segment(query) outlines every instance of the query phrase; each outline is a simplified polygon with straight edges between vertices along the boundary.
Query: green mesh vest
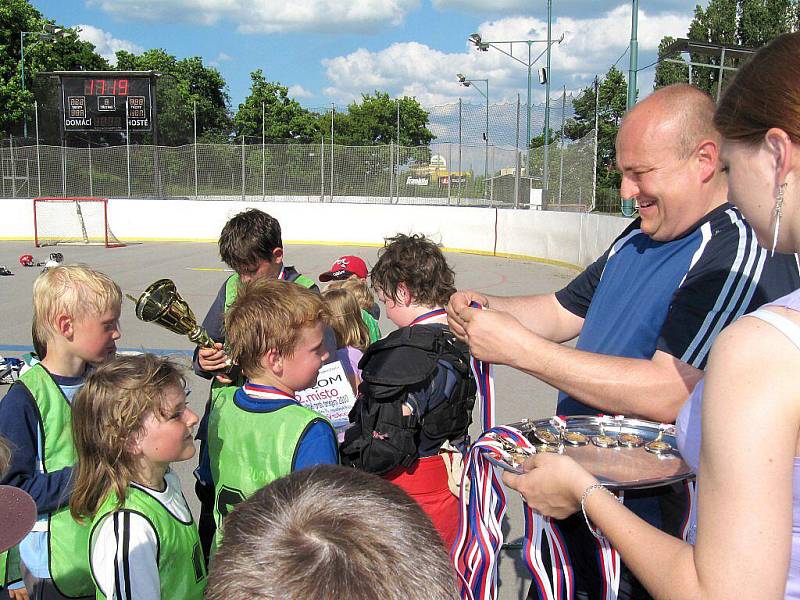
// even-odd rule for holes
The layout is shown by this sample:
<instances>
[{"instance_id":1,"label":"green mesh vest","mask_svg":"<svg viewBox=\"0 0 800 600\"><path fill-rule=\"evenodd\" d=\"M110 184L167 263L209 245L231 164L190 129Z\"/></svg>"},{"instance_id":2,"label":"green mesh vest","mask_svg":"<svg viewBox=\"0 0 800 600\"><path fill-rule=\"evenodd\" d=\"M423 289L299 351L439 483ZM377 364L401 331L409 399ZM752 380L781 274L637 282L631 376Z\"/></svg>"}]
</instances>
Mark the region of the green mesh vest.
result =
<instances>
[{"instance_id":1,"label":"green mesh vest","mask_svg":"<svg viewBox=\"0 0 800 600\"><path fill-rule=\"evenodd\" d=\"M148 520L155 530L158 542L158 567L161 595L162 599L174 598L184 600L202 600L206 584L206 572L197 527L193 520L186 522L181 521L167 510L161 503L150 495L130 485L122 508L141 514ZM104 517L118 509L118 502L116 494L110 493L103 502L98 512L92 520L91 539L91 547L94 547L95 536ZM96 599L106 599L95 583Z\"/></svg>"},{"instance_id":2,"label":"green mesh vest","mask_svg":"<svg viewBox=\"0 0 800 600\"><path fill-rule=\"evenodd\" d=\"M31 395L37 407L43 430L43 452L42 463L44 472L51 472L75 465L76 455L72 437L72 419L71 408L61 390L44 367L39 363L20 376L19 380ZM67 597L78 597L92 595L93 588L88 559L89 527L77 523L70 515L69 507L65 506L49 514L49 533L48 537L50 574L58 591Z\"/></svg>"},{"instance_id":3,"label":"green mesh vest","mask_svg":"<svg viewBox=\"0 0 800 600\"><path fill-rule=\"evenodd\" d=\"M235 300L237 295L240 281L240 278L238 274L234 274L227 279L225 286L225 300L224 311L226 313ZM290 281L307 289L309 289L316 284L313 280L303 275L299 275L294 279Z\"/></svg>"},{"instance_id":4,"label":"green mesh vest","mask_svg":"<svg viewBox=\"0 0 800 600\"><path fill-rule=\"evenodd\" d=\"M217 526L215 545L217 549L221 541L221 527L224 519L234 506L265 485L292 472L298 443L304 432L314 423L326 420L321 415L300 405L289 405L271 412L250 412L234 404L234 396L239 388L229 386L220 390L215 399L214 410L210 413L207 441L215 490L214 516Z\"/></svg>"},{"instance_id":5,"label":"green mesh vest","mask_svg":"<svg viewBox=\"0 0 800 600\"><path fill-rule=\"evenodd\" d=\"M227 280L225 284L225 296L224 313L227 313L230 307L236 299L240 282L240 276L237 274L233 274ZM212 379L210 392L211 396L211 403L213 404L219 391L228 387L231 385L240 386L244 384L244 378L240 377L234 380L233 384L224 384L219 382L216 378ZM292 282L308 289L315 285L312 279L302 275L298 275Z\"/></svg>"}]
</instances>

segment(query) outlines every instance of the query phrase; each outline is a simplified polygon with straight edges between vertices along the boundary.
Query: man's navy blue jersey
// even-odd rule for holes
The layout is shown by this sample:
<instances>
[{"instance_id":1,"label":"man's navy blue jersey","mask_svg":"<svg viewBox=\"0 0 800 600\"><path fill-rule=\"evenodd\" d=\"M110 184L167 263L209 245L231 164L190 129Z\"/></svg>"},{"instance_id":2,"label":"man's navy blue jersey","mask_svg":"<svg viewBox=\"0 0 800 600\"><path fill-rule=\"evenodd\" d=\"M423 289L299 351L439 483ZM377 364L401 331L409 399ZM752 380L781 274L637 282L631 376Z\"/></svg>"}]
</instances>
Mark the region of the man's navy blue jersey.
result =
<instances>
[{"instance_id":1,"label":"man's navy blue jersey","mask_svg":"<svg viewBox=\"0 0 800 600\"><path fill-rule=\"evenodd\" d=\"M680 238L666 242L656 242L640 230L640 218L633 221L604 254L556 295L560 305L585 320L576 346L580 350L607 355L651 360L656 350L661 350L698 369L704 369L712 343L722 329L743 314L800 287L796 255L769 255L769 251L758 246L755 233L736 208L727 203L709 213ZM560 391L557 415L594 414L599 412Z\"/></svg>"}]
</instances>

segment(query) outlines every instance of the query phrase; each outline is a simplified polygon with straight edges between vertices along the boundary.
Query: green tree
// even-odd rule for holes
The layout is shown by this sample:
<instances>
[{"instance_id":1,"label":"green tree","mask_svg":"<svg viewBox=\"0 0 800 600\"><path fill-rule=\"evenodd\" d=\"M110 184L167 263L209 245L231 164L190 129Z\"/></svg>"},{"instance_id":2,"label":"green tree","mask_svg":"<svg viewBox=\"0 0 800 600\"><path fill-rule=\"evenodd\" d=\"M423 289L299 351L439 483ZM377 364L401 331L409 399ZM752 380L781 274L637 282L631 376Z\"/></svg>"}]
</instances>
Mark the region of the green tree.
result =
<instances>
[{"instance_id":1,"label":"green tree","mask_svg":"<svg viewBox=\"0 0 800 600\"><path fill-rule=\"evenodd\" d=\"M698 5L686 36L690 40L729 45L741 45L754 48L762 46L782 33L797 29L800 4L797 0L711 0L705 9ZM692 66L692 84L714 95L717 91L719 82L719 70L712 67L719 66L720 58L691 53L691 62L708 64L710 67ZM655 81L656 87L687 80L688 69L663 61L657 66ZM665 59L663 51L672 39L663 38L658 52ZM736 68L740 61L726 57L725 66ZM722 79L730 79L730 71Z\"/></svg>"},{"instance_id":2,"label":"green tree","mask_svg":"<svg viewBox=\"0 0 800 600\"><path fill-rule=\"evenodd\" d=\"M620 178L615 168L615 140L621 121L626 109L627 95L627 85L625 76L613 65L599 84L598 119L598 145L597 180L598 188L615 188L619 186ZM572 140L579 140L594 131L596 97L594 84L585 88L573 101L574 117L565 122L565 136Z\"/></svg>"},{"instance_id":3,"label":"green tree","mask_svg":"<svg viewBox=\"0 0 800 600\"><path fill-rule=\"evenodd\" d=\"M231 122L228 107L229 100L225 81L217 69L205 66L200 57L192 57L179 60L162 49L150 49L138 55L125 51L117 51L117 70L154 71L159 74L156 85L158 137L158 145L179 145L193 142L193 109L196 104L198 141L205 142L225 141L229 138Z\"/></svg>"},{"instance_id":4,"label":"green tree","mask_svg":"<svg viewBox=\"0 0 800 600\"><path fill-rule=\"evenodd\" d=\"M32 120L36 74L43 71L64 70L97 70L109 68L107 62L94 52L94 46L90 43L79 40L77 30L66 29L46 18L26 0L4 0L0 5L0 132L21 134L23 115ZM57 27L62 30L58 36L41 36L30 34L24 36L25 80L25 90L22 89L21 48L20 32L45 32L45 26Z\"/></svg>"},{"instance_id":5,"label":"green tree","mask_svg":"<svg viewBox=\"0 0 800 600\"><path fill-rule=\"evenodd\" d=\"M405 97L396 100L390 98L389 94L375 90L374 95L362 94L361 102L354 102L349 105L346 116L342 118L341 129L337 118L336 138L342 144L356 146L387 145L392 141L397 144L398 102L399 104L400 126L399 144L406 147L427 146L435 136L427 127L428 114L415 98Z\"/></svg>"},{"instance_id":6,"label":"green tree","mask_svg":"<svg viewBox=\"0 0 800 600\"><path fill-rule=\"evenodd\" d=\"M315 143L320 141L320 132L327 132L330 128L319 121L319 116L302 107L297 101L289 97L288 88L276 82L267 81L262 70L259 69L251 73L251 90L244 103L240 104L234 119L235 137L240 137L262 139L262 121L266 143Z\"/></svg>"}]
</instances>

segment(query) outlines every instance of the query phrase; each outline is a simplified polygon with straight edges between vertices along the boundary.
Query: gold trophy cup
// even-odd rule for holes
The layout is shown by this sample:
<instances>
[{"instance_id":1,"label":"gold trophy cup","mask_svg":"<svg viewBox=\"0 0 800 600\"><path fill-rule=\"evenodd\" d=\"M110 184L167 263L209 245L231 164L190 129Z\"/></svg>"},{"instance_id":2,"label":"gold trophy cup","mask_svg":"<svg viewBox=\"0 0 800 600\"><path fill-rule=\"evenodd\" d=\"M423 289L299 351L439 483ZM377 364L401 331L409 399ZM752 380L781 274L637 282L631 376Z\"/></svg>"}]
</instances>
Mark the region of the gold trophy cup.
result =
<instances>
[{"instance_id":1,"label":"gold trophy cup","mask_svg":"<svg viewBox=\"0 0 800 600\"><path fill-rule=\"evenodd\" d=\"M176 289L175 283L169 279L160 279L149 286L137 300L128 294L128 297L136 303L135 311L138 318L145 322L153 322L173 332L183 335L187 335L191 342L207 348L215 348L215 343L206 330L198 325L194 313Z\"/></svg>"}]
</instances>

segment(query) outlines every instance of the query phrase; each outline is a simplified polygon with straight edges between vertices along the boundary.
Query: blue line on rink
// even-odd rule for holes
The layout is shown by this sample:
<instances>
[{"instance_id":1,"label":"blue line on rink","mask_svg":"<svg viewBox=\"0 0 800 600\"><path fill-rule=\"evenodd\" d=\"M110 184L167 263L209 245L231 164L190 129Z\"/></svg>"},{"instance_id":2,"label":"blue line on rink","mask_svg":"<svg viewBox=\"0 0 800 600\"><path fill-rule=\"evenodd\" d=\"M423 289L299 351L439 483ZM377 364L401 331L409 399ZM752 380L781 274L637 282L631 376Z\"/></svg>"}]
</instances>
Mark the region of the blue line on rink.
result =
<instances>
[{"instance_id":1,"label":"blue line on rink","mask_svg":"<svg viewBox=\"0 0 800 600\"><path fill-rule=\"evenodd\" d=\"M193 350L179 349L149 348L132 348L117 348L118 352L149 352L158 355L183 355L192 356L194 351ZM25 352L34 351L31 345L0 345L0 353L5 352Z\"/></svg>"}]
</instances>

